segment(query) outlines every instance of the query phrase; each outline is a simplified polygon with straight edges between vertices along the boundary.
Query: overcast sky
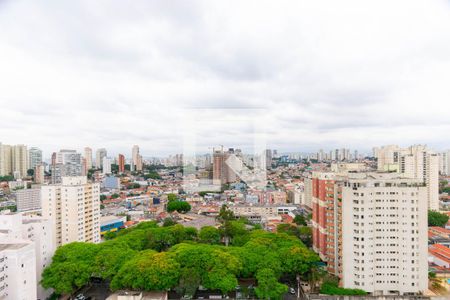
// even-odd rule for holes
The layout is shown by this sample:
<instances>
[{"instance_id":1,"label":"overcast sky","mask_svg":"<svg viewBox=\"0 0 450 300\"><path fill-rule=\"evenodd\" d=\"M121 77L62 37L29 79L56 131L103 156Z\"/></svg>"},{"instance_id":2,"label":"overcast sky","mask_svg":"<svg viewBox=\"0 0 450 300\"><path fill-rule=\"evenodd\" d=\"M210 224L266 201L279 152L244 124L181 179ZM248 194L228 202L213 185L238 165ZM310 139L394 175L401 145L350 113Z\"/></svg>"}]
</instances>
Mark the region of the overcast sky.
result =
<instances>
[{"instance_id":1,"label":"overcast sky","mask_svg":"<svg viewBox=\"0 0 450 300\"><path fill-rule=\"evenodd\" d=\"M251 147L255 135L264 134L268 147L286 151L311 151L341 147L370 150L372 146L393 143L405 146L414 143L425 143L438 150L450 148L450 0L397 1L172 1L40 1L0 0L0 142L11 144L22 143L43 148L46 157L60 148L106 147L112 155L121 152L130 155L132 144L139 144L144 157L182 152L184 136L194 136L200 152L221 144L226 146Z\"/></svg>"}]
</instances>

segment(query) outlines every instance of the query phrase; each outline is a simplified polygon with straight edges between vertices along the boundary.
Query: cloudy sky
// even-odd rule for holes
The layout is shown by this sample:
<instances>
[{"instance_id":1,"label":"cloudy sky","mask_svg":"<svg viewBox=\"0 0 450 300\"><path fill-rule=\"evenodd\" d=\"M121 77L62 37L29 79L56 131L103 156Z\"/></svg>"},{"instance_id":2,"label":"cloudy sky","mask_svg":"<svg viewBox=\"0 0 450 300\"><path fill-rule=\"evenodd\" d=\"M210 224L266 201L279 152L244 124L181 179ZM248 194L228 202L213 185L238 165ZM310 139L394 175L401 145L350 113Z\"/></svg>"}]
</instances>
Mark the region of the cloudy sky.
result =
<instances>
[{"instance_id":1,"label":"cloudy sky","mask_svg":"<svg viewBox=\"0 0 450 300\"><path fill-rule=\"evenodd\" d=\"M250 147L257 135L264 134L267 145L280 151L314 151L320 148L346 147L369 151L373 145L425 143L438 150L450 148L450 0L345 1L120 1L38 1L0 0L0 142L8 144L22 143L43 148L46 155L61 148L106 147L110 153L130 153L132 144L139 144L145 156L182 152L183 141L194 136L200 152L217 145Z\"/></svg>"}]
</instances>

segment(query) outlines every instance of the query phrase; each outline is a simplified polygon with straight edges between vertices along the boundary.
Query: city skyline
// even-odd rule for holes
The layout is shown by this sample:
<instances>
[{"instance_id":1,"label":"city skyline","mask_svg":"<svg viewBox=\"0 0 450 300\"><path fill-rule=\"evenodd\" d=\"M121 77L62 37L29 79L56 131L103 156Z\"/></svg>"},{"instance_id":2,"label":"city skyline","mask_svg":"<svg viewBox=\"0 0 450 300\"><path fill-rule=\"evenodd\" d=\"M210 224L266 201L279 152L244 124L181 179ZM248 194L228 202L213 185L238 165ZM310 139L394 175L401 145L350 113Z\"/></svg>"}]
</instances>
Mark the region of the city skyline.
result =
<instances>
[{"instance_id":1,"label":"city skyline","mask_svg":"<svg viewBox=\"0 0 450 300\"><path fill-rule=\"evenodd\" d=\"M407 1L363 3L352 1L345 3L286 3L280 6L264 1L256 3L214 4L199 2L170 4L138 2L126 7L118 2L92 4L86 1L66 3L41 4L18 1L1 1L0 10L1 38L3 42L0 48L2 125L0 133L3 143L18 144L23 142L40 147L46 154L54 150L55 140L62 148L105 147L116 154L128 151L129 145L138 144L148 156L181 152L182 129L185 116L204 109L214 110L225 116L235 109L261 110L266 126L268 148L275 148L285 152L347 147L367 151L366 145L400 144L405 145L424 143L437 150L444 150L450 146L443 138L450 129L448 118L450 89L445 78L449 77L450 63L448 59L450 24L448 1ZM252 133L248 126L211 123L200 130L200 147L216 144L245 145Z\"/></svg>"}]
</instances>

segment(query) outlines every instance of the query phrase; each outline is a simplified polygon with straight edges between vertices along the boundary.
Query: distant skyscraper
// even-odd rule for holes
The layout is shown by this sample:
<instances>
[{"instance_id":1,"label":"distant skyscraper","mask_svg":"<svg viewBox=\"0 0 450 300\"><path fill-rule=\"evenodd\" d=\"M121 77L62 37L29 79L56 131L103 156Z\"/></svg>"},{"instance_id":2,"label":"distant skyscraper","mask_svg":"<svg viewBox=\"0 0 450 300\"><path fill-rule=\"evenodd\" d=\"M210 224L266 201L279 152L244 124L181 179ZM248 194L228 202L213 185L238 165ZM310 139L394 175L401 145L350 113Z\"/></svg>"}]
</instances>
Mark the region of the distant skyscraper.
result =
<instances>
[{"instance_id":1,"label":"distant skyscraper","mask_svg":"<svg viewBox=\"0 0 450 300\"><path fill-rule=\"evenodd\" d=\"M28 165L29 163L27 146L23 145L14 145L12 148L12 154L13 172L15 176L15 177L20 178L27 176Z\"/></svg>"},{"instance_id":2,"label":"distant skyscraper","mask_svg":"<svg viewBox=\"0 0 450 300\"><path fill-rule=\"evenodd\" d=\"M419 179L427 186L427 199L429 209L434 210L439 210L439 156L423 145L414 145L407 148L401 148L396 145L388 145L377 149L378 169L380 171L394 171L399 173L406 177Z\"/></svg>"},{"instance_id":3,"label":"distant skyscraper","mask_svg":"<svg viewBox=\"0 0 450 300\"><path fill-rule=\"evenodd\" d=\"M105 174L111 174L111 166L112 162L110 158L106 157L103 158L102 169L102 173Z\"/></svg>"},{"instance_id":4,"label":"distant skyscraper","mask_svg":"<svg viewBox=\"0 0 450 300\"><path fill-rule=\"evenodd\" d=\"M439 172L444 175L450 175L450 150L449 150L439 153Z\"/></svg>"},{"instance_id":5,"label":"distant skyscraper","mask_svg":"<svg viewBox=\"0 0 450 300\"><path fill-rule=\"evenodd\" d=\"M142 171L143 166L142 157L139 152L139 147L138 145L134 145L132 149L132 163L134 166L133 170L140 171Z\"/></svg>"},{"instance_id":6,"label":"distant skyscraper","mask_svg":"<svg viewBox=\"0 0 450 300\"><path fill-rule=\"evenodd\" d=\"M121 154L119 154L118 157L118 169L119 173L123 173L125 170L125 156Z\"/></svg>"},{"instance_id":7,"label":"distant skyscraper","mask_svg":"<svg viewBox=\"0 0 450 300\"><path fill-rule=\"evenodd\" d=\"M266 149L265 152L265 158L266 168L269 169L271 168L272 162L272 150L270 149Z\"/></svg>"},{"instance_id":8,"label":"distant skyscraper","mask_svg":"<svg viewBox=\"0 0 450 300\"><path fill-rule=\"evenodd\" d=\"M45 168L43 164L39 164L41 165L37 165L34 169L34 182L38 184L44 184L45 174L44 170Z\"/></svg>"},{"instance_id":9,"label":"distant skyscraper","mask_svg":"<svg viewBox=\"0 0 450 300\"><path fill-rule=\"evenodd\" d=\"M57 156L56 152L53 152L51 158L51 165L55 165L57 161Z\"/></svg>"},{"instance_id":10,"label":"distant skyscraper","mask_svg":"<svg viewBox=\"0 0 450 300\"><path fill-rule=\"evenodd\" d=\"M214 150L213 155L213 184L224 184L233 182L237 180L237 174L230 168L226 162L229 157L234 154L234 150L230 148L227 152L222 150Z\"/></svg>"},{"instance_id":11,"label":"distant skyscraper","mask_svg":"<svg viewBox=\"0 0 450 300\"><path fill-rule=\"evenodd\" d=\"M42 150L36 147L31 147L29 150L29 167L30 169L34 169L36 166L41 164L42 162Z\"/></svg>"},{"instance_id":12,"label":"distant skyscraper","mask_svg":"<svg viewBox=\"0 0 450 300\"><path fill-rule=\"evenodd\" d=\"M96 167L97 169L101 169L102 168L103 158L107 156L107 152L105 148L101 148L96 151Z\"/></svg>"},{"instance_id":13,"label":"distant skyscraper","mask_svg":"<svg viewBox=\"0 0 450 300\"><path fill-rule=\"evenodd\" d=\"M92 158L92 149L88 147L85 147L84 150L84 157L86 160L86 167L87 169L91 169L93 167Z\"/></svg>"}]
</instances>

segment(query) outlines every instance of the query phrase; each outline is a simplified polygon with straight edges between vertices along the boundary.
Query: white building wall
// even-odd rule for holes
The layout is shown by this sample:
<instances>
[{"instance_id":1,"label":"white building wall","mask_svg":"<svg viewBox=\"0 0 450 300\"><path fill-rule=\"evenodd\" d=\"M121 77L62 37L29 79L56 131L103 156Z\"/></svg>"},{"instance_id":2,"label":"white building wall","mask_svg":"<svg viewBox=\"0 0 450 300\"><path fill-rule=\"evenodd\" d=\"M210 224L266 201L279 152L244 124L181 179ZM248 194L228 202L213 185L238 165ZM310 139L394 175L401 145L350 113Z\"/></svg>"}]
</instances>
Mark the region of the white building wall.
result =
<instances>
[{"instance_id":1,"label":"white building wall","mask_svg":"<svg viewBox=\"0 0 450 300\"><path fill-rule=\"evenodd\" d=\"M344 187L342 194L343 198L342 213L342 249L343 285L347 288L359 288L374 294L407 293L419 293L425 291L428 285L427 242L427 192L425 187L362 187L356 188Z\"/></svg>"},{"instance_id":2,"label":"white building wall","mask_svg":"<svg viewBox=\"0 0 450 300\"><path fill-rule=\"evenodd\" d=\"M0 245L0 299L28 300L33 299L37 299L36 288L37 284L36 279L36 268L35 249L33 243L28 241L17 239L19 240L9 240L7 243L3 241Z\"/></svg>"}]
</instances>

